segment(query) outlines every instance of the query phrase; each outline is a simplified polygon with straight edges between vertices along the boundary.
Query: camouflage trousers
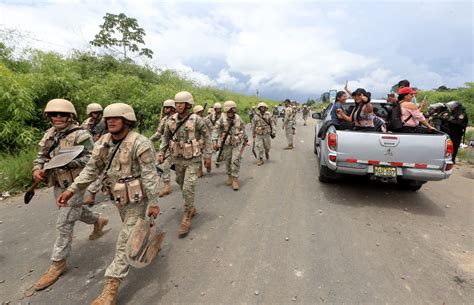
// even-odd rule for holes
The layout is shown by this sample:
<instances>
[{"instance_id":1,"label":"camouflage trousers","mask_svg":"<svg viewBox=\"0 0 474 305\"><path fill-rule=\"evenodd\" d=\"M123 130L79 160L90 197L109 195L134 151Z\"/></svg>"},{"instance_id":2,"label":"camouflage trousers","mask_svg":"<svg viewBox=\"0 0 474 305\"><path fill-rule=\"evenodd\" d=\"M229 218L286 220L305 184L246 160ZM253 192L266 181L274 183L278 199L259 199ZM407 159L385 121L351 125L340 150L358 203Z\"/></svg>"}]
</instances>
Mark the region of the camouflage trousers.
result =
<instances>
[{"instance_id":1,"label":"camouflage trousers","mask_svg":"<svg viewBox=\"0 0 474 305\"><path fill-rule=\"evenodd\" d=\"M196 157L188 160L178 157L173 159L175 166L176 181L179 185L182 191L184 202L185 210L187 211L191 210L194 206L195 196L195 188L198 177L199 170L202 166L202 157Z\"/></svg>"},{"instance_id":2,"label":"camouflage trousers","mask_svg":"<svg viewBox=\"0 0 474 305\"><path fill-rule=\"evenodd\" d=\"M139 203L129 203L119 210L120 216L122 220L122 227L116 243L116 251L114 259L111 264L107 268L105 275L106 277L123 278L127 275L130 267L129 262L126 256L126 246L132 230L139 218L144 219L145 217L147 205L147 201L145 200Z\"/></svg>"},{"instance_id":3,"label":"camouflage trousers","mask_svg":"<svg viewBox=\"0 0 474 305\"><path fill-rule=\"evenodd\" d=\"M99 214L91 211L87 206L83 206L83 198L85 190L76 192L69 201L67 207L60 207L56 224L57 236L53 249L51 257L51 261L59 261L67 258L70 252L72 247L73 230L76 221L81 221L87 224L93 224L97 222ZM57 198L66 189L58 187L54 187L54 197Z\"/></svg>"},{"instance_id":4,"label":"camouflage trousers","mask_svg":"<svg viewBox=\"0 0 474 305\"><path fill-rule=\"evenodd\" d=\"M223 159L226 165L227 176L228 175L230 175L237 178L239 177L240 165L240 156L239 156L241 145L235 146L228 145L224 145L223 150Z\"/></svg>"},{"instance_id":5,"label":"camouflage trousers","mask_svg":"<svg viewBox=\"0 0 474 305\"><path fill-rule=\"evenodd\" d=\"M162 166L163 172L161 179L164 183L170 182L170 178L171 174L170 175L171 169L170 170L171 162L171 157L169 157L163 162Z\"/></svg>"},{"instance_id":6,"label":"camouflage trousers","mask_svg":"<svg viewBox=\"0 0 474 305\"><path fill-rule=\"evenodd\" d=\"M93 194L95 194L99 191L101 190L102 186L102 180L99 178L88 186L87 191Z\"/></svg>"},{"instance_id":7,"label":"camouflage trousers","mask_svg":"<svg viewBox=\"0 0 474 305\"><path fill-rule=\"evenodd\" d=\"M305 115L304 113L303 116L304 123L306 126L307 122L308 114Z\"/></svg>"},{"instance_id":8,"label":"camouflage trousers","mask_svg":"<svg viewBox=\"0 0 474 305\"><path fill-rule=\"evenodd\" d=\"M258 135L258 133L255 137L255 146L257 150L257 157L261 160L263 160L265 153L269 153L271 146L271 138L270 134Z\"/></svg>"},{"instance_id":9,"label":"camouflage trousers","mask_svg":"<svg viewBox=\"0 0 474 305\"><path fill-rule=\"evenodd\" d=\"M284 125L285 133L287 139L288 145L293 145L293 125L294 125L292 121L289 122Z\"/></svg>"}]
</instances>

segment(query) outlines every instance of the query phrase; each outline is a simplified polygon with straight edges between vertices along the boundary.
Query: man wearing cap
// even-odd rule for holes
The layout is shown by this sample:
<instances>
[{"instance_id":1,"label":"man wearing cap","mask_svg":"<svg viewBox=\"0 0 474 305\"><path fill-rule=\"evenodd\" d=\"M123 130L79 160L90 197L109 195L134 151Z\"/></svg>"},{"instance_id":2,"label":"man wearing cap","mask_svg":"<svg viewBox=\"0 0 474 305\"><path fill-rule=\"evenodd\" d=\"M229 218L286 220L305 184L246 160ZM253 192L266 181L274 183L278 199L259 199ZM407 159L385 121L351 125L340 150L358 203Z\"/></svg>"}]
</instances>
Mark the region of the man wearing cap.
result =
<instances>
[{"instance_id":1,"label":"man wearing cap","mask_svg":"<svg viewBox=\"0 0 474 305\"><path fill-rule=\"evenodd\" d=\"M194 206L195 196L195 189L197 178L202 156L206 168L210 166L210 158L212 151L210 137L208 129L203 119L199 116L191 112L194 101L192 94L186 91L181 91L176 94L174 99L177 113L170 117L165 126L159 153L159 162L162 163L164 159L165 153L169 150L172 160L175 165L176 180L182 190L184 201L185 211L180 225L179 234L182 237L186 236L190 229L190 224L191 218L198 212Z\"/></svg>"},{"instance_id":2,"label":"man wearing cap","mask_svg":"<svg viewBox=\"0 0 474 305\"><path fill-rule=\"evenodd\" d=\"M32 172L35 181L47 180L49 186L54 186L54 195L56 199L72 182L74 178L79 174L89 160L94 144L90 133L74 123L77 116L75 108L70 101L63 99L53 99L47 103L44 113L53 126L44 135L39 144L39 151L37 157L33 162L34 166ZM101 236L103 227L108 223L108 219L88 209L83 203L84 190L75 194L70 201L70 206L59 208L56 225L57 235L51 257L52 264L49 268L34 285L34 290L41 290L53 284L67 269L66 260L71 251L74 226L77 220L94 226L94 230L88 239L95 239ZM68 148L81 145L85 148L82 153L64 167L51 169L47 172L42 168L63 149Z\"/></svg>"},{"instance_id":3,"label":"man wearing cap","mask_svg":"<svg viewBox=\"0 0 474 305\"><path fill-rule=\"evenodd\" d=\"M89 117L83 122L81 126L92 134L93 140L95 142L104 134L108 132L106 127L105 120L103 117L103 109L101 105L97 103L92 103L87 105L86 112ZM88 187L84 200L84 204L91 206L95 203L95 197L97 193L101 187L101 183L100 179L98 179Z\"/></svg>"},{"instance_id":4,"label":"man wearing cap","mask_svg":"<svg viewBox=\"0 0 474 305\"><path fill-rule=\"evenodd\" d=\"M293 146L294 122L294 118L295 116L293 108L291 106L291 102L288 98L284 101L285 107L285 112L284 116L283 125L282 127L285 131L286 136L288 144L284 149L286 150L290 150L294 148Z\"/></svg>"},{"instance_id":5,"label":"man wearing cap","mask_svg":"<svg viewBox=\"0 0 474 305\"><path fill-rule=\"evenodd\" d=\"M252 121L252 127L251 127L253 139L254 139L257 150L257 154L258 158L257 165L260 166L264 164L263 158L264 154L267 161L269 158L269 153L271 146L271 138L275 137L275 129L273 125L273 122L271 113L267 111L268 107L263 101L256 106L258 111L254 117Z\"/></svg>"},{"instance_id":6,"label":"man wearing cap","mask_svg":"<svg viewBox=\"0 0 474 305\"><path fill-rule=\"evenodd\" d=\"M126 245L133 228L139 219L144 219L146 215L156 218L159 213L158 200L158 184L159 178L156 170L155 151L150 140L144 136L131 130L136 125L136 116L132 107L123 103L116 103L108 106L104 109L104 116L109 132L96 143L90 160L80 174L68 188L57 198L57 203L62 209L70 205L69 199L83 190L101 175L104 190L112 195L123 223L117 240L115 257L105 272L105 285L101 294L93 301L92 305L116 304L119 284L128 273L130 265L126 253Z\"/></svg>"},{"instance_id":7,"label":"man wearing cap","mask_svg":"<svg viewBox=\"0 0 474 305\"><path fill-rule=\"evenodd\" d=\"M231 186L235 192L240 189L238 181L241 157L240 152L242 148L241 144L246 145L249 140L245 131L245 123L237 113L237 104L233 101L226 101L224 104L224 112L217 122L212 136L213 146L216 151L219 151L219 154L225 163L228 177L227 184Z\"/></svg>"},{"instance_id":8,"label":"man wearing cap","mask_svg":"<svg viewBox=\"0 0 474 305\"><path fill-rule=\"evenodd\" d=\"M163 110L164 116L159 123L157 130L150 138L151 141L154 142L161 140L164 130L166 124L168 120L175 112L175 103L173 99L169 99L163 102ZM169 157L164 160L162 167L163 173L161 178L164 184L163 190L159 193L159 197L162 197L172 193L171 182L171 158Z\"/></svg>"}]
</instances>

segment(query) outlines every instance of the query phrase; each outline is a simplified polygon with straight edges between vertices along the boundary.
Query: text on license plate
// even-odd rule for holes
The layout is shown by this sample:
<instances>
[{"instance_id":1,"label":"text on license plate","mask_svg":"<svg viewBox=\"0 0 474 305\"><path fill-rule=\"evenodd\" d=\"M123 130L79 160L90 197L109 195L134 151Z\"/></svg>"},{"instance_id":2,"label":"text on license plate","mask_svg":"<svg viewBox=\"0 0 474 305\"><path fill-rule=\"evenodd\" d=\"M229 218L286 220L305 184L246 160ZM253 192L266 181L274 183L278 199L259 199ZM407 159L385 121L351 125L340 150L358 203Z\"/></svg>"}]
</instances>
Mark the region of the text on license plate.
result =
<instances>
[{"instance_id":1,"label":"text on license plate","mask_svg":"<svg viewBox=\"0 0 474 305\"><path fill-rule=\"evenodd\" d=\"M397 176L397 168L395 167L378 166L374 166L374 175L378 177L396 178Z\"/></svg>"}]
</instances>

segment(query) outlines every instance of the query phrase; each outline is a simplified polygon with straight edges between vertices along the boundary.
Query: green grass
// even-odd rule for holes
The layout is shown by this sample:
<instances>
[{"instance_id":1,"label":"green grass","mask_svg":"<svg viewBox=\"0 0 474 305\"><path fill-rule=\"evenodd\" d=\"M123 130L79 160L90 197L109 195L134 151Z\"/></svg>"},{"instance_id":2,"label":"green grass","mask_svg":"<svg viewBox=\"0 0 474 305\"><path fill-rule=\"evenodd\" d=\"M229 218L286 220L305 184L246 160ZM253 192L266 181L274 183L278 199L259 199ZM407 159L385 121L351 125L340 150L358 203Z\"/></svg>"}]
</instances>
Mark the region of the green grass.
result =
<instances>
[{"instance_id":1,"label":"green grass","mask_svg":"<svg viewBox=\"0 0 474 305\"><path fill-rule=\"evenodd\" d=\"M13 193L25 190L28 185L32 183L32 174L31 176L32 162L36 156L36 148L31 148L14 155L2 154L0 156L0 192L7 191Z\"/></svg>"},{"instance_id":2,"label":"green grass","mask_svg":"<svg viewBox=\"0 0 474 305\"><path fill-rule=\"evenodd\" d=\"M469 164L473 164L474 166L474 148L472 147L467 147L469 148L462 149L460 148L458 152L457 159L460 159Z\"/></svg>"}]
</instances>

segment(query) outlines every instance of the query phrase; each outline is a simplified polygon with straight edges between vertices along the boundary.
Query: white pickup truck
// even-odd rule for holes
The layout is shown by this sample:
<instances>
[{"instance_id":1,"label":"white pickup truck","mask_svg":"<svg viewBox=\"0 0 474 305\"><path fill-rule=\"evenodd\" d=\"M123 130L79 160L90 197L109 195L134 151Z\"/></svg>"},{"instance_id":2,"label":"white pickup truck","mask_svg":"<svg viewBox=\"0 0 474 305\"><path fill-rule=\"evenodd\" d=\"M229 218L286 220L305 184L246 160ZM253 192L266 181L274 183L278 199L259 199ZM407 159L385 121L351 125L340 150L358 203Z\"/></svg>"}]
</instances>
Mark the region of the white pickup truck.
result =
<instances>
[{"instance_id":1,"label":"white pickup truck","mask_svg":"<svg viewBox=\"0 0 474 305\"><path fill-rule=\"evenodd\" d=\"M332 125L318 138L318 134L324 122L332 120L330 115L333 104L328 107L323 113L313 113L312 117L318 120L315 128L314 151L319 161L319 181L324 182L332 181L342 174L359 175L368 175L372 178L384 181L397 181L402 188L414 191L418 191L425 182L446 179L451 175L453 168L451 157L453 150L453 145L447 134L441 132L428 134L367 132L348 130L338 130ZM371 100L375 114L383 119L387 118L390 107L385 100ZM348 100L343 106L347 113L350 113L354 106L354 100Z\"/></svg>"}]
</instances>

